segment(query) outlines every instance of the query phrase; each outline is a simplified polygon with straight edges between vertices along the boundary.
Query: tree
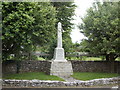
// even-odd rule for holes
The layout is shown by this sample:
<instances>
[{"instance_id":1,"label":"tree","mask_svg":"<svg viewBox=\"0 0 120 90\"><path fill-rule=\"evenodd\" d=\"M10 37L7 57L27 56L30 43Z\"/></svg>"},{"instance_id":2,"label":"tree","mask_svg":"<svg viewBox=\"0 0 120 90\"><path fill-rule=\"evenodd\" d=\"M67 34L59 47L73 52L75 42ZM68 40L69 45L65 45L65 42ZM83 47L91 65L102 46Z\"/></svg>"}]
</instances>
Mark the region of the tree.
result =
<instances>
[{"instance_id":1,"label":"tree","mask_svg":"<svg viewBox=\"0 0 120 90\"><path fill-rule=\"evenodd\" d=\"M76 6L73 2L52 2L53 6L56 8L57 12L56 19L57 17L57 22L61 22L62 24L63 29L66 33L70 33L70 32L72 28L73 23L71 23L71 20L73 20L73 16L75 15L74 11Z\"/></svg>"},{"instance_id":2,"label":"tree","mask_svg":"<svg viewBox=\"0 0 120 90\"><path fill-rule=\"evenodd\" d=\"M70 34L72 30L72 27L73 23L71 23L71 20L73 20L73 17L75 13L74 12L76 5L72 2L51 2L52 4L56 9L57 14L56 17L57 21L56 26L57 29L57 23L60 22L62 23L62 27L64 31L62 34L63 34L63 46L65 50L65 52L71 51L72 44L72 40L71 39ZM53 41L53 44L56 44L56 37ZM54 49L53 51L53 48L51 48L50 53L53 53ZM55 45L50 45L53 46L57 46Z\"/></svg>"},{"instance_id":3,"label":"tree","mask_svg":"<svg viewBox=\"0 0 120 90\"><path fill-rule=\"evenodd\" d=\"M56 18L55 20L56 14L56 12L53 6L48 2L43 3L25 2L3 2L2 5L3 5L2 12L3 19L2 21L3 25L2 40L2 44L3 60L11 59L10 58L10 54L13 53L13 54L16 53L18 54L24 51L25 52L29 52L35 50L35 47L38 45L42 46L46 44L49 44L54 36L56 31L55 30L55 26Z\"/></svg>"},{"instance_id":4,"label":"tree","mask_svg":"<svg viewBox=\"0 0 120 90\"><path fill-rule=\"evenodd\" d=\"M87 12L87 14L83 19L83 23L78 27L82 30L81 31L88 39L85 40L86 44L85 44L88 50L93 53L101 53L106 55L106 60L110 61L114 61L120 54L120 27L118 25L120 21L118 16L118 11L120 11L120 10L119 6L120 2L103 2L103 4L102 4L99 2L93 4L93 7L89 8Z\"/></svg>"}]
</instances>

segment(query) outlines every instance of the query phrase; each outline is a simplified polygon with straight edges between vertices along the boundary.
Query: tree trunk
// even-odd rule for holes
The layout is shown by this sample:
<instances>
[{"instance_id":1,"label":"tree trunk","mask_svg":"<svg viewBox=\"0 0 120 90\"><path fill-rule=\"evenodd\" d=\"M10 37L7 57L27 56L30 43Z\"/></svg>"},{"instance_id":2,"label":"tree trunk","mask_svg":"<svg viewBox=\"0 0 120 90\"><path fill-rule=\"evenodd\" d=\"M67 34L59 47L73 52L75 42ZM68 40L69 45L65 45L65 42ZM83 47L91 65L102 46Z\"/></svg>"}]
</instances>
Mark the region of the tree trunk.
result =
<instances>
[{"instance_id":1,"label":"tree trunk","mask_svg":"<svg viewBox=\"0 0 120 90\"><path fill-rule=\"evenodd\" d=\"M111 54L106 54L106 61L115 61L116 57L117 58L116 54L110 53Z\"/></svg>"},{"instance_id":2,"label":"tree trunk","mask_svg":"<svg viewBox=\"0 0 120 90\"><path fill-rule=\"evenodd\" d=\"M109 54L106 54L106 61L109 61Z\"/></svg>"},{"instance_id":3,"label":"tree trunk","mask_svg":"<svg viewBox=\"0 0 120 90\"><path fill-rule=\"evenodd\" d=\"M116 72L114 70L115 66L114 62L117 57L116 54L110 53L111 54L106 54L106 61L109 61L111 63L110 67L111 73L112 73Z\"/></svg>"}]
</instances>

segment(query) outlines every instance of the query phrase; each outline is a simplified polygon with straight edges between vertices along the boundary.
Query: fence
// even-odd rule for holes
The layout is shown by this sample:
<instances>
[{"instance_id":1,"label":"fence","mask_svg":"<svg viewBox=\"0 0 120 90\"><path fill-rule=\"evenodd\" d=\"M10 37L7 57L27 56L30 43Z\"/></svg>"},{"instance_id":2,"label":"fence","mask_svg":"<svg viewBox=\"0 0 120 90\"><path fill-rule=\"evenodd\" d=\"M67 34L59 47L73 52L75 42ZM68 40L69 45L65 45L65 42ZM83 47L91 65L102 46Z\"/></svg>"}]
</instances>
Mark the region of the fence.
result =
<instances>
[{"instance_id":1,"label":"fence","mask_svg":"<svg viewBox=\"0 0 120 90\"><path fill-rule=\"evenodd\" d=\"M99 58L101 56L103 60L105 58L105 54L91 54L84 52L69 52L65 53L65 55L66 59L71 60L83 60L88 57L98 57ZM36 56L38 58L44 60L52 59L53 55L51 54L50 54L43 52L32 52L30 53L23 53L19 54L19 56L25 58L26 56L26 59L31 60L35 59ZM11 54L11 56L16 57L14 56L18 56L15 54Z\"/></svg>"},{"instance_id":2,"label":"fence","mask_svg":"<svg viewBox=\"0 0 120 90\"><path fill-rule=\"evenodd\" d=\"M93 54L81 52L73 52L71 53L66 53L67 58L70 60L84 60L88 58L91 59L89 58L93 59L97 59L96 58L100 60L103 60L105 59L105 54ZM102 59L100 59L100 58L101 58Z\"/></svg>"},{"instance_id":3,"label":"fence","mask_svg":"<svg viewBox=\"0 0 120 90\"><path fill-rule=\"evenodd\" d=\"M34 57L41 57L45 59L46 59L52 56L53 55L51 55L47 53L41 52L33 52L29 53L24 53L14 54L10 54L10 56L14 58L17 57L21 57L21 58L30 60L37 59Z\"/></svg>"}]
</instances>

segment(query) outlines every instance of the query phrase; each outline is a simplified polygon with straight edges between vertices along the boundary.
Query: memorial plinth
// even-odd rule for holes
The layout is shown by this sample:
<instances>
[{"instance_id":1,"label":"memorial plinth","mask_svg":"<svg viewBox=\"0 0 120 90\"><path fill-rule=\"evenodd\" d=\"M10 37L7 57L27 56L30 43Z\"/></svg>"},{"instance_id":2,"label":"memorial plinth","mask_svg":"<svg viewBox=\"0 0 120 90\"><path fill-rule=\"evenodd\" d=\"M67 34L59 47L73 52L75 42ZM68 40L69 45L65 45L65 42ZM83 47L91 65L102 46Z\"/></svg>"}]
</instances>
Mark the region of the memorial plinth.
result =
<instances>
[{"instance_id":1,"label":"memorial plinth","mask_svg":"<svg viewBox=\"0 0 120 90\"><path fill-rule=\"evenodd\" d=\"M56 61L58 62L52 62L51 65L51 70L50 75L60 76L64 77L62 76L66 77L72 75L73 73L71 62L67 61L66 62L62 62Z\"/></svg>"},{"instance_id":2,"label":"memorial plinth","mask_svg":"<svg viewBox=\"0 0 120 90\"><path fill-rule=\"evenodd\" d=\"M53 61L58 62L67 62L67 60L65 58L64 49L62 48L55 48L54 53Z\"/></svg>"},{"instance_id":3,"label":"memorial plinth","mask_svg":"<svg viewBox=\"0 0 120 90\"><path fill-rule=\"evenodd\" d=\"M51 64L50 75L63 76L69 76L73 74L72 66L71 62L70 62L65 59L64 48L62 48L62 26L60 22L58 24L57 39L57 46L54 51L54 55L52 60L51 61L52 63Z\"/></svg>"}]
</instances>

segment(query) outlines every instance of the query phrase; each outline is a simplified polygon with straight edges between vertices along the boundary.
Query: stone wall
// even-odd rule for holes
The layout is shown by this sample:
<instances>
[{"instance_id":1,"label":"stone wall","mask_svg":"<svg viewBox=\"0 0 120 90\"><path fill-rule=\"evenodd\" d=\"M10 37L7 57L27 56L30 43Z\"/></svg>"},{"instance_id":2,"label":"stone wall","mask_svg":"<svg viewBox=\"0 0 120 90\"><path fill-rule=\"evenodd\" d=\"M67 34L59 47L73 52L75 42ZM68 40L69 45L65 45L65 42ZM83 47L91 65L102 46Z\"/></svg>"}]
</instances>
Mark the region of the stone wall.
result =
<instances>
[{"instance_id":1,"label":"stone wall","mask_svg":"<svg viewBox=\"0 0 120 90\"><path fill-rule=\"evenodd\" d=\"M101 72L112 73L116 73L120 72L120 67L119 69L120 63L120 62L116 61L115 62L101 61L80 61L72 60L71 62L73 67L73 71L76 72Z\"/></svg>"},{"instance_id":2,"label":"stone wall","mask_svg":"<svg viewBox=\"0 0 120 90\"><path fill-rule=\"evenodd\" d=\"M2 68L3 76L10 73L16 73L20 72L18 73L29 72L44 72L48 74L50 73L50 70L51 62L47 61L37 61L31 60L33 61L29 61L25 60L27 61L11 61L3 62L2 64ZM72 65L74 73L75 72L108 72L106 73L110 72L109 73L113 72L115 73L120 72L120 62L114 62L98 61L81 61L71 60Z\"/></svg>"},{"instance_id":3,"label":"stone wall","mask_svg":"<svg viewBox=\"0 0 120 90\"><path fill-rule=\"evenodd\" d=\"M50 65L51 62L45 61L23 61L20 63L20 67L19 71L20 73L27 72L41 72L50 73L47 71L50 71L50 67L51 63Z\"/></svg>"},{"instance_id":4,"label":"stone wall","mask_svg":"<svg viewBox=\"0 0 120 90\"><path fill-rule=\"evenodd\" d=\"M115 77L113 78L107 78L97 79L86 81L72 82L58 81L43 80L2 80L2 86L5 87L10 87L8 88L13 87L11 88L15 87L13 88L17 87L18 88L33 87L37 88L38 86L38 88L45 87L65 87L63 88L68 87L87 87L96 86L107 85L111 84L109 85L114 84L114 85L119 83L117 82L120 81L120 78Z\"/></svg>"},{"instance_id":5,"label":"stone wall","mask_svg":"<svg viewBox=\"0 0 120 90\"><path fill-rule=\"evenodd\" d=\"M38 61L30 60L32 61L25 60L27 61L18 61L20 62L16 61L11 61L3 62L2 65L2 71L3 75L5 75L11 73L16 73L31 72L44 72L48 74L50 73L50 70L51 62L45 61Z\"/></svg>"},{"instance_id":6,"label":"stone wall","mask_svg":"<svg viewBox=\"0 0 120 90\"><path fill-rule=\"evenodd\" d=\"M17 65L16 61L9 60L11 61L6 61L2 63L2 73L3 75L11 73L9 74L13 74L17 73Z\"/></svg>"}]
</instances>

